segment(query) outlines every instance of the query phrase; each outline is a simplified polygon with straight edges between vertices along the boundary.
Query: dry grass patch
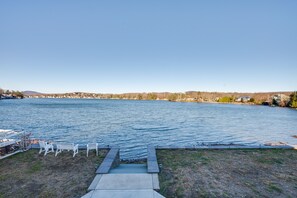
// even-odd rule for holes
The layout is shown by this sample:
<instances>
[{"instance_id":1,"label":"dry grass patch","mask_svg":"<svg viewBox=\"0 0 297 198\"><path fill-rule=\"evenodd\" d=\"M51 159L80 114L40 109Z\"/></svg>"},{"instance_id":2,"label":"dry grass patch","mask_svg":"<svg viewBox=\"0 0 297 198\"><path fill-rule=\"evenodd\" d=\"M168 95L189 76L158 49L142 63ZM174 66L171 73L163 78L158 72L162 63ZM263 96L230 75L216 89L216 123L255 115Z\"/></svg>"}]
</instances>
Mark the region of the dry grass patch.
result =
<instances>
[{"instance_id":1,"label":"dry grass patch","mask_svg":"<svg viewBox=\"0 0 297 198\"><path fill-rule=\"evenodd\" d=\"M296 197L297 193L297 150L257 150L252 149L248 150L181 150L157 150L158 161L162 166L160 175L160 180L161 194L169 198L172 197Z\"/></svg>"},{"instance_id":2,"label":"dry grass patch","mask_svg":"<svg viewBox=\"0 0 297 198\"><path fill-rule=\"evenodd\" d=\"M80 151L73 159L72 152L63 152L56 157L51 153L45 156L42 154L38 155L38 150L31 150L26 152L17 154L6 159L0 160L0 198L14 197L12 198L23 197L80 197L85 194L88 187L95 176L95 170L101 163L107 153L107 150L99 150L99 155L98 157L92 152L87 159L86 155L86 151Z\"/></svg>"}]
</instances>

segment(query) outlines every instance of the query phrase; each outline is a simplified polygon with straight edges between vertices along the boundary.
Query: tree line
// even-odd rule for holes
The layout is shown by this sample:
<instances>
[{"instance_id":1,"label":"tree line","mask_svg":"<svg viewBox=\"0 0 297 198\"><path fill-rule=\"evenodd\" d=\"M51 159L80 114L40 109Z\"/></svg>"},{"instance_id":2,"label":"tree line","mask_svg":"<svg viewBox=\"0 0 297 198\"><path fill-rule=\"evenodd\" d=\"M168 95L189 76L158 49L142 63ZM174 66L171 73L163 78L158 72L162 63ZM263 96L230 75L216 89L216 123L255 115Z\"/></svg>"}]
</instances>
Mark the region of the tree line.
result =
<instances>
[{"instance_id":1,"label":"tree line","mask_svg":"<svg viewBox=\"0 0 297 198\"><path fill-rule=\"evenodd\" d=\"M287 106L291 107L296 108L297 102L296 96L296 92L278 92L256 93L239 93L235 92L231 93L223 92L207 92L191 91L183 93L157 92L143 93L134 93L112 94L88 93L81 92L77 92L60 94L50 94L32 95L32 97L43 98L89 98L112 99L117 99L140 100L166 100L174 102L209 102L232 103L240 103L261 104L265 104L279 106ZM285 101L279 101L273 98L280 95L286 98Z\"/></svg>"},{"instance_id":2,"label":"tree line","mask_svg":"<svg viewBox=\"0 0 297 198\"><path fill-rule=\"evenodd\" d=\"M297 108L297 92L295 92L291 94L290 97L290 105L289 103L290 107L295 108Z\"/></svg>"},{"instance_id":3,"label":"tree line","mask_svg":"<svg viewBox=\"0 0 297 198\"><path fill-rule=\"evenodd\" d=\"M9 90L3 90L1 87L0 90L0 98L5 97L20 98L24 98L24 94L23 93L19 91Z\"/></svg>"}]
</instances>

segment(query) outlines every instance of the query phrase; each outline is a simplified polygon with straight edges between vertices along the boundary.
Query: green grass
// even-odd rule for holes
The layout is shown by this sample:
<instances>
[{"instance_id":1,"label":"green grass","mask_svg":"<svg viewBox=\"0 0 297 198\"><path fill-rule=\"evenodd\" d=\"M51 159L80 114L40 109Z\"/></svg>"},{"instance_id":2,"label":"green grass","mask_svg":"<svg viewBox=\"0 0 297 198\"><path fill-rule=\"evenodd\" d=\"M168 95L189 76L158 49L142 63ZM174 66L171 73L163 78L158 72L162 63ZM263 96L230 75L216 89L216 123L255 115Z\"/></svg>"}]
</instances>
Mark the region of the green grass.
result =
<instances>
[{"instance_id":1,"label":"green grass","mask_svg":"<svg viewBox=\"0 0 297 198\"><path fill-rule=\"evenodd\" d=\"M209 164L211 160L209 160L211 159L205 156L198 158L197 160L203 164L204 165L205 165Z\"/></svg>"},{"instance_id":2,"label":"green grass","mask_svg":"<svg viewBox=\"0 0 297 198\"><path fill-rule=\"evenodd\" d=\"M268 189L270 192L275 191L279 193L282 193L284 191L282 189L275 184L273 183L269 183L268 185Z\"/></svg>"},{"instance_id":3,"label":"green grass","mask_svg":"<svg viewBox=\"0 0 297 198\"><path fill-rule=\"evenodd\" d=\"M54 193L56 192L47 191L43 192L41 195L40 193L40 198L46 198L57 197L56 193Z\"/></svg>"},{"instance_id":4,"label":"green grass","mask_svg":"<svg viewBox=\"0 0 297 198\"><path fill-rule=\"evenodd\" d=\"M4 175L0 175L0 182L5 180L5 176Z\"/></svg>"},{"instance_id":5,"label":"green grass","mask_svg":"<svg viewBox=\"0 0 297 198\"><path fill-rule=\"evenodd\" d=\"M283 161L282 160L277 158L272 158L266 157L264 158L260 158L256 159L257 162L265 164L271 164L269 165L276 164L283 164Z\"/></svg>"},{"instance_id":6,"label":"green grass","mask_svg":"<svg viewBox=\"0 0 297 198\"><path fill-rule=\"evenodd\" d=\"M20 152L22 153L17 153L17 154L10 157L10 159L14 159L19 161L22 162L30 162L31 160L36 158L35 153L30 150L31 151L23 152L25 153Z\"/></svg>"},{"instance_id":7,"label":"green grass","mask_svg":"<svg viewBox=\"0 0 297 198\"><path fill-rule=\"evenodd\" d=\"M39 161L35 161L37 162L34 162L32 166L26 171L27 173L32 174L38 172L42 170L42 163Z\"/></svg>"},{"instance_id":8,"label":"green grass","mask_svg":"<svg viewBox=\"0 0 297 198\"><path fill-rule=\"evenodd\" d=\"M183 193L184 189L180 186L176 189L176 197L183 197Z\"/></svg>"},{"instance_id":9,"label":"green grass","mask_svg":"<svg viewBox=\"0 0 297 198\"><path fill-rule=\"evenodd\" d=\"M248 182L248 181L244 183L247 187L253 191L254 194L255 192L255 195L259 195L259 192L256 188L255 184L251 183L253 182Z\"/></svg>"},{"instance_id":10,"label":"green grass","mask_svg":"<svg viewBox=\"0 0 297 198\"><path fill-rule=\"evenodd\" d=\"M270 150L259 150L257 155L255 157L256 162L263 163L261 164L276 165L280 165L284 163L284 161L283 154L288 153L286 150L282 149L272 149ZM293 157L293 153L291 154L288 155Z\"/></svg>"}]
</instances>

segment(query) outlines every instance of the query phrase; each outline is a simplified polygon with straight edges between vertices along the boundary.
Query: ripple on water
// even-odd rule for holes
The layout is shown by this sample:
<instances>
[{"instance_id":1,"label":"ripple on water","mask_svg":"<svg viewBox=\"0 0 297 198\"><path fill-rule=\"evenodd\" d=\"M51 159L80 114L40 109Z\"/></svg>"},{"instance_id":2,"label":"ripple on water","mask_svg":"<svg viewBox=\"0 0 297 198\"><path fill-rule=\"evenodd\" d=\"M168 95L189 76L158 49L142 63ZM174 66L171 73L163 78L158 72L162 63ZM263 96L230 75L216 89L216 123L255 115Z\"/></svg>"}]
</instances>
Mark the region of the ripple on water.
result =
<instances>
[{"instance_id":1,"label":"ripple on water","mask_svg":"<svg viewBox=\"0 0 297 198\"><path fill-rule=\"evenodd\" d=\"M152 132L154 131L158 132L167 131L176 130L179 128L175 128L164 126L132 126L131 128L136 131L148 131Z\"/></svg>"}]
</instances>

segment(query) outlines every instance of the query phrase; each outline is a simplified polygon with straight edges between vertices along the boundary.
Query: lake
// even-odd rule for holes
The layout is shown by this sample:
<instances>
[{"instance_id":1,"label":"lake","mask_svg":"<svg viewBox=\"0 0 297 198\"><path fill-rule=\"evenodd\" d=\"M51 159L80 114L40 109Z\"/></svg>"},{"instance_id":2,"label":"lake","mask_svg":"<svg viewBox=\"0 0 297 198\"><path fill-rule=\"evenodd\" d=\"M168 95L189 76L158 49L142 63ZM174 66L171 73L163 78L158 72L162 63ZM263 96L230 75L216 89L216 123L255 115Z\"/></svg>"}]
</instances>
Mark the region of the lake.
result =
<instances>
[{"instance_id":1,"label":"lake","mask_svg":"<svg viewBox=\"0 0 297 198\"><path fill-rule=\"evenodd\" d=\"M97 142L103 145L116 145L121 147L121 158L126 159L141 158L146 156L147 145L172 146L190 146L202 142L217 142L254 145L267 142L286 142L290 144L297 144L297 139L291 136L297 135L297 111L293 109L262 106L223 104L191 103L185 103L162 101L107 100L79 99L25 99L21 100L0 100L0 130L10 130L32 132L34 138L40 138L55 142L72 142L82 144L90 142Z\"/></svg>"}]
</instances>

